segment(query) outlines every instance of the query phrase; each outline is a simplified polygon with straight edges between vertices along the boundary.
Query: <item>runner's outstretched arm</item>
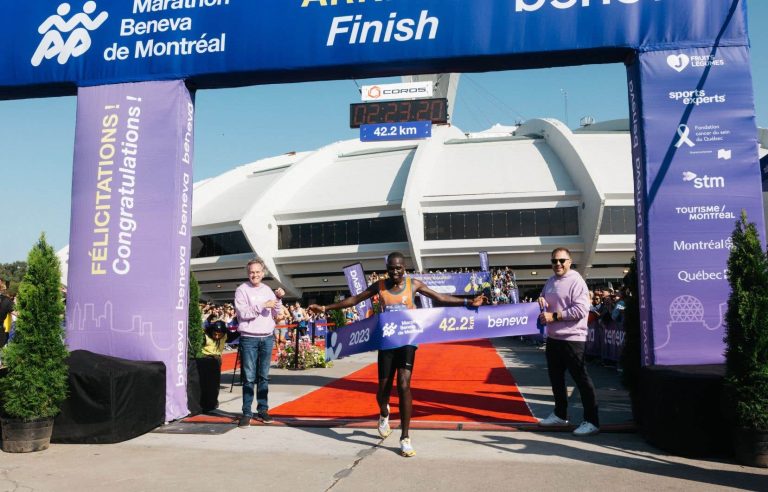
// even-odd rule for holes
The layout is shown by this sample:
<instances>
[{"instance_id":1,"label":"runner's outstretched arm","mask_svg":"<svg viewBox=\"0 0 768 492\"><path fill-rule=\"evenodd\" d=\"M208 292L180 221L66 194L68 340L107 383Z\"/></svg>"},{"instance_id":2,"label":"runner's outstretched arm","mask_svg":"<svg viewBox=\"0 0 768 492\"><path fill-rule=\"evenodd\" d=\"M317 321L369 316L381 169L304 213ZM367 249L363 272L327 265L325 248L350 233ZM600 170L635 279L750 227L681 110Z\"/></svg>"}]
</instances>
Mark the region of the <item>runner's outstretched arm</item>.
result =
<instances>
[{"instance_id":1,"label":"runner's outstretched arm","mask_svg":"<svg viewBox=\"0 0 768 492\"><path fill-rule=\"evenodd\" d=\"M370 298L378 293L378 284L374 283L365 290L359 294L345 298L344 300L324 306L315 304L309 305L307 309L315 313L324 313L328 310L341 309L354 306L362 301Z\"/></svg>"}]
</instances>

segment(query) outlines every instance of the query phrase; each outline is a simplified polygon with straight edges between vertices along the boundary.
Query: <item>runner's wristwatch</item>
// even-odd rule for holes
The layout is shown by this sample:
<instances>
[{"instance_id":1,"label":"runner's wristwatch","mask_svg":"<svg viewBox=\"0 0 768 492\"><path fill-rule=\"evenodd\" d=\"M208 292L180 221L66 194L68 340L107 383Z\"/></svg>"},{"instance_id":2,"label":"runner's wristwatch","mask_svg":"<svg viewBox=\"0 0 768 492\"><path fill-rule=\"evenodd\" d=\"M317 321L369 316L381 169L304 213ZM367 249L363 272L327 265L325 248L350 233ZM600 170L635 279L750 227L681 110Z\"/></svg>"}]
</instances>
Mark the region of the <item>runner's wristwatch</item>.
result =
<instances>
[{"instance_id":1,"label":"runner's wristwatch","mask_svg":"<svg viewBox=\"0 0 768 492\"><path fill-rule=\"evenodd\" d=\"M559 317L558 312L554 312L553 311L552 316L553 321L558 321L559 319Z\"/></svg>"}]
</instances>

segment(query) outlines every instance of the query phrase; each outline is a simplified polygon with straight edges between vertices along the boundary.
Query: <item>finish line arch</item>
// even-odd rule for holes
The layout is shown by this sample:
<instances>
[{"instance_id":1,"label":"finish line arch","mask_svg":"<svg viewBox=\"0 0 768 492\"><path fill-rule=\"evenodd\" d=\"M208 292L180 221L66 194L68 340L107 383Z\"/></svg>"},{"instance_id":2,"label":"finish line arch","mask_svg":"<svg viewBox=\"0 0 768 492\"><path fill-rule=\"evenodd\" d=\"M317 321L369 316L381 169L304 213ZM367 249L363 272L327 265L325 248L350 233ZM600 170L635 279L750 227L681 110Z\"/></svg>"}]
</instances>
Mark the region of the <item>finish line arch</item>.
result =
<instances>
[{"instance_id":1,"label":"finish line arch","mask_svg":"<svg viewBox=\"0 0 768 492\"><path fill-rule=\"evenodd\" d=\"M0 24L7 55L0 62L0 99L78 94L78 102L69 269L68 336L69 346L138 360L163 360L168 368L166 418L170 420L186 415L186 292L189 268L194 122L194 90L259 84L422 73L503 70L625 61L627 73L637 217L637 241L644 365L722 363L723 314L729 289L725 275L729 235L741 209L762 228L762 200L746 22L746 4L738 0L654 0L488 0L481 2L454 0L266 0L96 0L63 2L46 0L32 4L10 3Z\"/></svg>"}]
</instances>

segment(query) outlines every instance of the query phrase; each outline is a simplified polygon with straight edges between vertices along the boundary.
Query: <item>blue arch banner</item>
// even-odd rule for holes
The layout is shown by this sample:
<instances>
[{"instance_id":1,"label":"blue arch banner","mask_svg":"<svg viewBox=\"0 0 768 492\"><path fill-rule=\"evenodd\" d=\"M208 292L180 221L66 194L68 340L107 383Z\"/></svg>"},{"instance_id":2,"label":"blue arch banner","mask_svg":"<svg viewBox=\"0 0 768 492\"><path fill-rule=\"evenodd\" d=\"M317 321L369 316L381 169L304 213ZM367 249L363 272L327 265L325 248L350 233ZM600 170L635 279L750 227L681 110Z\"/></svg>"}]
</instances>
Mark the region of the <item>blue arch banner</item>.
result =
<instances>
[{"instance_id":1,"label":"blue arch banner","mask_svg":"<svg viewBox=\"0 0 768 492\"><path fill-rule=\"evenodd\" d=\"M0 60L0 98L27 97L76 91L74 87L138 81L184 79L198 87L220 87L283 81L312 80L402 73L443 69L462 70L498 68L505 57L517 67L565 65L622 60L629 50L646 51L659 49L710 46L715 38L720 46L747 45L746 8L741 0L360 0L38 0L34 2L5 2L0 28L4 55Z\"/></svg>"}]
</instances>

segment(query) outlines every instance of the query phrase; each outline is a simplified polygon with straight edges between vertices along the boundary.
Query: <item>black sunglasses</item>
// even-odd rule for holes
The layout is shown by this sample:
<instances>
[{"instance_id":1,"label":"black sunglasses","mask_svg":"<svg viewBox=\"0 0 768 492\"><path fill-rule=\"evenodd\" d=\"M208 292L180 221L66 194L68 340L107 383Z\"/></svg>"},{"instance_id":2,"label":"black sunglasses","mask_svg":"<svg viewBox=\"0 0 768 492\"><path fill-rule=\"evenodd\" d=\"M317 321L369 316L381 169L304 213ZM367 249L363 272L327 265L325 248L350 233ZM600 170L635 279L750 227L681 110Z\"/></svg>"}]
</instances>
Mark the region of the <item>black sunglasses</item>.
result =
<instances>
[{"instance_id":1,"label":"black sunglasses","mask_svg":"<svg viewBox=\"0 0 768 492\"><path fill-rule=\"evenodd\" d=\"M564 265L566 261L568 261L571 259L569 258L561 258L557 259L551 259L551 261L552 265L556 265L558 262L562 265Z\"/></svg>"}]
</instances>

